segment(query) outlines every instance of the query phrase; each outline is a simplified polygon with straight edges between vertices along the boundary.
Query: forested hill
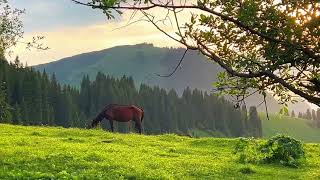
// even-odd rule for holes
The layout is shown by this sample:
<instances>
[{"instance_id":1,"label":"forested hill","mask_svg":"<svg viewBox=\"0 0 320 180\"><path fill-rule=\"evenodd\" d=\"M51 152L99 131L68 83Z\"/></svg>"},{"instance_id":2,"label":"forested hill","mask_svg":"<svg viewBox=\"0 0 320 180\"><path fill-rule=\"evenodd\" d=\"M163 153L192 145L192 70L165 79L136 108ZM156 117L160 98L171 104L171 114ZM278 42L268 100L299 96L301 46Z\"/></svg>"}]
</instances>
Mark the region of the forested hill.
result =
<instances>
[{"instance_id":1,"label":"forested hill","mask_svg":"<svg viewBox=\"0 0 320 180\"><path fill-rule=\"evenodd\" d=\"M171 72L176 66L184 53L184 49L180 48L163 48L155 47L150 44L140 44L136 45L131 45L114 47L109 49L77 55L46 64L35 66L35 68L41 70L45 69L50 74L55 73L58 81L65 84L69 84L74 86L79 87L83 76L88 75L92 81L99 72L119 78L124 75L133 77L134 81L138 84L143 83L152 86L158 86L167 90L172 88L176 90L178 95L182 95L183 90L187 87L210 91L212 90L212 83L216 81L217 73L222 70L217 64L207 61L205 57L201 56L195 51L188 51L182 64L176 73L167 78L157 76L156 73L165 75ZM279 112L280 106L270 95L267 99L269 111L275 113ZM261 104L262 96L251 96L247 101L248 106ZM308 107L307 103L300 103L292 108L297 112L305 112ZM259 111L264 111L264 106L258 106Z\"/></svg>"},{"instance_id":2,"label":"forested hill","mask_svg":"<svg viewBox=\"0 0 320 180\"><path fill-rule=\"evenodd\" d=\"M165 88L174 88L180 95L186 87L195 88L203 90L207 90L211 88L211 84L216 80L216 74L220 69L217 65L205 60L205 58L194 51L189 51L186 55L181 67L172 77L165 78L157 76L156 74L166 75L172 71L176 66L184 53L184 49L180 48L159 48L149 44L140 44L136 45L120 46L99 51L82 54L46 64L35 66L36 69L45 69L49 73L55 73L58 81L64 83L79 86L83 76L88 74L90 79L94 79L98 71L99 72L119 78L124 75L128 76L132 76L137 84L143 83L150 85L156 85Z\"/></svg>"},{"instance_id":3,"label":"forested hill","mask_svg":"<svg viewBox=\"0 0 320 180\"><path fill-rule=\"evenodd\" d=\"M262 137L262 131L261 122L255 107L250 107L249 114L245 106L241 111L234 108L232 104L227 101L212 94L204 93L198 90L185 89L182 96L178 97L177 93L173 90L167 91L158 87L152 87L143 84L138 88L135 87L132 77L123 77L119 79L99 73L93 81L90 81L88 76L84 76L79 89L74 88L69 85L60 85L53 74L50 78L45 72L40 72L28 67L24 67L18 62L11 64L4 60L0 60L0 105L1 109L0 114L0 123L7 123L29 125L44 125L70 127L88 127L91 121L101 110L107 104L113 103L124 104L134 104L143 108L145 112L145 119L143 122L144 132L147 134L153 134L172 133L193 135L197 131L205 132L209 135L214 136L232 137L243 136L249 136ZM126 124L116 123L116 130L123 132L128 132ZM104 123L102 126L106 127Z\"/></svg>"}]
</instances>

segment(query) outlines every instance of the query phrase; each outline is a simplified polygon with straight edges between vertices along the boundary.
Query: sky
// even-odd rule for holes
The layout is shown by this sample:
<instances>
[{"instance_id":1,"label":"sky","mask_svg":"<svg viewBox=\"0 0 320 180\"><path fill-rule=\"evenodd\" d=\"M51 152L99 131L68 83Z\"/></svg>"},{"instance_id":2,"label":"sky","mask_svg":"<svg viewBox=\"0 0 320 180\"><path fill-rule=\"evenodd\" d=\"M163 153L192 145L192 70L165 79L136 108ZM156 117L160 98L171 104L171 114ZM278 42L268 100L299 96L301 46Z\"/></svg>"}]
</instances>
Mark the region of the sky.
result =
<instances>
[{"instance_id":1,"label":"sky","mask_svg":"<svg viewBox=\"0 0 320 180\"><path fill-rule=\"evenodd\" d=\"M164 47L180 46L178 44L157 30L152 24L144 22L138 22L126 27L133 12L127 12L113 20L107 20L106 16L101 11L83 6L74 4L71 0L9 0L9 2L14 8L25 9L26 13L21 17L24 24L25 35L23 41L29 42L35 36L45 36L44 44L51 49L45 51L39 50L27 50L23 44L20 44L13 49L13 53L7 59L12 60L19 56L20 61L29 65L34 65L46 63L82 53L100 50L121 45L131 45L141 43L153 43L155 46ZM164 12L154 9L153 14L160 18L165 16ZM174 30L168 25L163 26L170 34L174 34ZM189 18L187 14L181 14L179 19L185 20ZM137 14L135 20L143 15ZM163 12L163 14L158 13Z\"/></svg>"},{"instance_id":2,"label":"sky","mask_svg":"<svg viewBox=\"0 0 320 180\"><path fill-rule=\"evenodd\" d=\"M14 8L25 9L26 13L21 17L24 24L25 38L23 41L30 41L33 36L45 36L44 44L51 49L45 51L37 50L27 50L22 43L13 49L13 53L7 58L13 60L17 55L23 63L27 62L28 65L34 65L46 63L82 53L104 49L119 45L123 45L143 43L152 43L157 46L164 47L179 46L175 42L161 33L149 23L139 22L129 26L125 26L128 22L132 12L127 12L113 20L108 20L104 14L100 11L83 6L75 4L69 0L9 0L9 2ZM142 16L137 14L136 19Z\"/></svg>"}]
</instances>

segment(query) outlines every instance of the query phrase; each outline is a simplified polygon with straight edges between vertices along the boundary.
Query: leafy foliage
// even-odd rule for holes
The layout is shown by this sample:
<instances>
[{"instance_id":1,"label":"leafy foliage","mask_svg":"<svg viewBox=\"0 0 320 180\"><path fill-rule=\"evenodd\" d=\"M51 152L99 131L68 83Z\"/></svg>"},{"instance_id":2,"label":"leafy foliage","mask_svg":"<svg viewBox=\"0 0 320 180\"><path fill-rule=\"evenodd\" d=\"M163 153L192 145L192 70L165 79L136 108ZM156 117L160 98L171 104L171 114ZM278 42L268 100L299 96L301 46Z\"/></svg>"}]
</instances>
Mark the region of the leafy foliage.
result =
<instances>
[{"instance_id":1,"label":"leafy foliage","mask_svg":"<svg viewBox=\"0 0 320 180\"><path fill-rule=\"evenodd\" d=\"M264 156L260 153L259 148L261 146L261 142L258 141L253 138L239 138L239 140L236 145L234 151L235 154L238 154L238 159L240 163L258 163L263 157Z\"/></svg>"},{"instance_id":2,"label":"leafy foliage","mask_svg":"<svg viewBox=\"0 0 320 180\"><path fill-rule=\"evenodd\" d=\"M263 0L255 1L251 0L241 1L233 1L219 0L213 2L205 0L198 2L197 6L206 10L209 14L194 15L195 22L187 25L191 30L186 31L186 36L198 42L200 50L209 57L218 56L221 65L225 65L228 73L217 87L228 93L242 95L248 94L246 87L256 88L262 90L270 90L284 102L292 100L292 97L288 91L295 89L311 96L319 97L319 89L316 88L316 83L310 83L314 78L319 76L319 43L319 35L320 31L319 26L314 26L320 22L316 20L320 16L316 12L320 5L314 1L267 1ZM254 74L258 75L255 77L249 77ZM278 78L285 81L279 82ZM307 75L301 75L302 71ZM220 9L215 13L216 8ZM309 51L314 55L309 55ZM273 78L274 74L277 78ZM306 81L305 85L302 81Z\"/></svg>"},{"instance_id":3,"label":"leafy foliage","mask_svg":"<svg viewBox=\"0 0 320 180\"><path fill-rule=\"evenodd\" d=\"M276 135L265 142L259 141L252 138L240 138L240 139L235 148L235 153L239 155L239 161L242 163L278 163L284 165L284 166L297 167L300 165L305 156L305 152L301 142L291 137L283 135Z\"/></svg>"},{"instance_id":4,"label":"leafy foliage","mask_svg":"<svg viewBox=\"0 0 320 180\"><path fill-rule=\"evenodd\" d=\"M0 0L0 58L3 59L5 55L10 54L11 52L10 48L14 47L18 43L26 44L25 45L27 49L35 48L36 49L46 50L49 48L44 46L41 42L44 38L43 36L38 36L32 37L32 40L28 41L22 41L22 40L24 36L24 30L23 23L21 19L21 15L25 13L25 10L18 9L11 6L10 5L8 0Z\"/></svg>"},{"instance_id":5,"label":"leafy foliage","mask_svg":"<svg viewBox=\"0 0 320 180\"><path fill-rule=\"evenodd\" d=\"M1 8L0 15L0 54L2 59L3 57L6 52L10 47L15 46L19 38L23 37L23 24L19 17L25 11L17 9L11 9L13 8L9 5L7 0L0 0L0 10Z\"/></svg>"},{"instance_id":6,"label":"leafy foliage","mask_svg":"<svg viewBox=\"0 0 320 180\"><path fill-rule=\"evenodd\" d=\"M261 150L266 156L265 155L264 161L268 163L271 162L279 163L288 166L297 167L299 166L301 162L299 161L305 157L305 153L301 142L291 137L283 135L277 135L268 140L262 147L261 145Z\"/></svg>"}]
</instances>

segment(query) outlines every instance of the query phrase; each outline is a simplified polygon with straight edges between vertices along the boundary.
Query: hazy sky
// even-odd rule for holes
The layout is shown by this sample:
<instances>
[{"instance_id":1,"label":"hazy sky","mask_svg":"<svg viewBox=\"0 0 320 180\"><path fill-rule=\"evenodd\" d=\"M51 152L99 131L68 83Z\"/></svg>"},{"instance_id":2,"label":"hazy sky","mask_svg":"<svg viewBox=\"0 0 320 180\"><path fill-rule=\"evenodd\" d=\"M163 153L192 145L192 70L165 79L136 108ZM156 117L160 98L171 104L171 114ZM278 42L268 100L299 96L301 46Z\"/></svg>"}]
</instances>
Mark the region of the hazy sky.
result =
<instances>
[{"instance_id":1,"label":"hazy sky","mask_svg":"<svg viewBox=\"0 0 320 180\"><path fill-rule=\"evenodd\" d=\"M21 61L26 62L30 65L40 64L45 63L81 53L108 48L119 45L134 44L146 42L153 43L158 46L175 46L176 44L168 38L156 30L152 25L145 22L140 22L124 28L115 29L127 25L131 12L126 13L114 20L107 20L105 16L100 11L72 3L70 0L8 0L13 7L26 10L26 14L22 18L25 28L25 41L30 40L33 36L44 35L46 38L44 42L51 49L46 51L40 51L34 50L30 51L25 49L24 46L20 45L14 49L14 52L9 59L13 59L17 54L20 57ZM135 18L139 18L138 14Z\"/></svg>"},{"instance_id":2,"label":"hazy sky","mask_svg":"<svg viewBox=\"0 0 320 180\"><path fill-rule=\"evenodd\" d=\"M81 53L104 49L119 45L135 44L147 42L155 44L157 46L179 46L175 42L161 33L150 24L145 22L139 22L124 28L116 29L126 25L131 15L131 12L124 13L123 15L115 20L107 20L105 16L100 11L72 3L71 0L8 0L13 7L26 10L26 14L22 18L25 28L25 41L31 40L33 36L42 35L46 37L44 42L51 50L44 51L32 50L33 51L26 50L24 46L19 46L14 49L14 53L8 58L13 60L17 54L21 61L33 65L45 63ZM158 17L165 16L155 9L153 13ZM186 14L180 16L179 19L187 19ZM173 33L169 26L165 26L167 31ZM142 15L136 15L137 20Z\"/></svg>"}]
</instances>

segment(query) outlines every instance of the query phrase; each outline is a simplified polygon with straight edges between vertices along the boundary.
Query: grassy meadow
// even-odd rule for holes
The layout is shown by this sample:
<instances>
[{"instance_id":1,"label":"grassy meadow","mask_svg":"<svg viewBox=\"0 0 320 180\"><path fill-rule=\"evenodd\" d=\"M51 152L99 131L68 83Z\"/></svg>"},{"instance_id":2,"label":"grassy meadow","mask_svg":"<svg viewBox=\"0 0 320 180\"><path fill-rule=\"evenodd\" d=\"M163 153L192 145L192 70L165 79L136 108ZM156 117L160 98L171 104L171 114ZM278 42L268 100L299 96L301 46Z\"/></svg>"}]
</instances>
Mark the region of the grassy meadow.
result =
<instances>
[{"instance_id":1,"label":"grassy meadow","mask_svg":"<svg viewBox=\"0 0 320 180\"><path fill-rule=\"evenodd\" d=\"M307 158L305 164L299 168L291 168L273 164L242 164L237 161L238 157L234 153L234 148L239 139L214 138L193 138L170 135L147 136L134 134L120 134L107 132L100 130L69 129L48 127L30 127L7 125L0 124L0 179L320 179L320 144L305 144Z\"/></svg>"},{"instance_id":2,"label":"grassy meadow","mask_svg":"<svg viewBox=\"0 0 320 180\"><path fill-rule=\"evenodd\" d=\"M286 116L277 115L271 114L270 116L270 120L266 119L265 115L261 114L260 113L261 120L262 118L263 136L265 138L269 138L277 134L282 133L280 134L285 134L298 139L304 142L311 143L320 143L320 129L311 127L311 122L313 121L298 118L294 118Z\"/></svg>"}]
</instances>

